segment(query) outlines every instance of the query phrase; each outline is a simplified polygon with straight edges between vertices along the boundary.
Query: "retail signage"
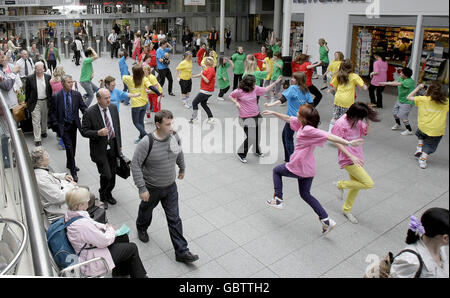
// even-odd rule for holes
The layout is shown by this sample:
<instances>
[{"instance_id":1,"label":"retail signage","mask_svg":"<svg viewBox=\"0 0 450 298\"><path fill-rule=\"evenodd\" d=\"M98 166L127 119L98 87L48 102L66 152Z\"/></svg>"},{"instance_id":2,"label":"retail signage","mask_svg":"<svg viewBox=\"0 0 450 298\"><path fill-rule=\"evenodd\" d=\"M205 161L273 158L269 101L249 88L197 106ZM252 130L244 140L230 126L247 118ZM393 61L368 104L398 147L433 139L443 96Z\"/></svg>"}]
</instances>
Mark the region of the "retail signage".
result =
<instances>
[{"instance_id":1,"label":"retail signage","mask_svg":"<svg viewBox=\"0 0 450 298\"><path fill-rule=\"evenodd\" d=\"M16 3L16 1L5 1L5 5L15 5Z\"/></svg>"},{"instance_id":2,"label":"retail signage","mask_svg":"<svg viewBox=\"0 0 450 298\"><path fill-rule=\"evenodd\" d=\"M205 0L184 0L184 5L190 6L188 5L195 6L204 6L206 5Z\"/></svg>"}]
</instances>

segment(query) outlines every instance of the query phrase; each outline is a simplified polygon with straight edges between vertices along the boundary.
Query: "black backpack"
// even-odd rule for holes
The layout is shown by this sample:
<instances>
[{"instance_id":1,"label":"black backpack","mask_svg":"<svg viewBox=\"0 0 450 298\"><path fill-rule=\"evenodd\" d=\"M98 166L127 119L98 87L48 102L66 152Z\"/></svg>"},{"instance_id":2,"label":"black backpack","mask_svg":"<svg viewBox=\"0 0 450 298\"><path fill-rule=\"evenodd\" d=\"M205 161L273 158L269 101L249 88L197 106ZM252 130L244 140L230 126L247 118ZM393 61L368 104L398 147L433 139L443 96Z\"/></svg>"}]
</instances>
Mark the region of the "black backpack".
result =
<instances>
[{"instance_id":1,"label":"black backpack","mask_svg":"<svg viewBox=\"0 0 450 298\"><path fill-rule=\"evenodd\" d=\"M141 163L141 168L144 167L144 166L149 155L152 149L154 141L154 138L152 133L147 134L147 135L149 139L149 148L146 156L142 164ZM177 141L180 146L180 139L177 133L174 130L173 135L177 140Z\"/></svg>"}]
</instances>

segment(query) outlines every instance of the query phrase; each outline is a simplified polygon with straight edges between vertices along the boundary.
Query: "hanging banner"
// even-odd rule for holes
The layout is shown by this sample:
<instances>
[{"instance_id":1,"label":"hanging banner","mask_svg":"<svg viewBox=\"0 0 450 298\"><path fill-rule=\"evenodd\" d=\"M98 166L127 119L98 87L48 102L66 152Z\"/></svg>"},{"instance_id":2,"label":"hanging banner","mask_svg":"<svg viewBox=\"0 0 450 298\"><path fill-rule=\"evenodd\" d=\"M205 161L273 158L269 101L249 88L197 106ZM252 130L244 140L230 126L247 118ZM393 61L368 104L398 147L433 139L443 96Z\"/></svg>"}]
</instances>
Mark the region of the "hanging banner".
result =
<instances>
[{"instance_id":1,"label":"hanging banner","mask_svg":"<svg viewBox=\"0 0 450 298\"><path fill-rule=\"evenodd\" d=\"M184 0L184 5L199 6L204 6L206 5L205 0Z\"/></svg>"}]
</instances>

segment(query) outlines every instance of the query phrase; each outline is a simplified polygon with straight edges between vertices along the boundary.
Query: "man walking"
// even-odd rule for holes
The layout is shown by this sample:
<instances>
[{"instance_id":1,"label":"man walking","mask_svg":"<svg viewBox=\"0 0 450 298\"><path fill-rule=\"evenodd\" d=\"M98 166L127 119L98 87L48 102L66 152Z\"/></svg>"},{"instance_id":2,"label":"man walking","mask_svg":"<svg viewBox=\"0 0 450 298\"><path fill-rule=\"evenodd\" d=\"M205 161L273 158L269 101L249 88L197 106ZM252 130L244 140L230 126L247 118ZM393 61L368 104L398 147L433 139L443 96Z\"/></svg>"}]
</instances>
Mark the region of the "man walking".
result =
<instances>
[{"instance_id":1,"label":"man walking","mask_svg":"<svg viewBox=\"0 0 450 298\"><path fill-rule=\"evenodd\" d=\"M87 109L83 116L81 133L84 137L89 138L89 143L91 160L96 163L100 177L100 187L99 192L101 201L105 203L105 209L109 204L113 205L118 202L112 196L112 191L115 186L116 177L117 157L119 157L121 152L121 135L119 115L116 105L111 105L111 98L109 89L101 88L96 95L98 104L94 105Z\"/></svg>"},{"instance_id":2,"label":"man walking","mask_svg":"<svg viewBox=\"0 0 450 298\"><path fill-rule=\"evenodd\" d=\"M27 107L31 113L35 146L41 146L41 137L46 138L47 136L47 129L48 109L52 94L52 88L50 84L51 75L44 74L44 63L39 61L35 65L35 73L26 77L25 91L26 97Z\"/></svg>"},{"instance_id":3,"label":"man walking","mask_svg":"<svg viewBox=\"0 0 450 298\"><path fill-rule=\"evenodd\" d=\"M57 132L58 137L62 138L66 149L66 155L67 161L66 166L69 170L75 182L78 182L77 170L79 170L75 163L75 158L77 134L77 129L81 130L81 123L79 115L80 110L83 114L87 108L87 107L83 100L81 95L78 91L72 90L73 86L73 80L71 75L63 75L62 80L63 90L60 91L53 96L50 114L50 122L53 130Z\"/></svg>"},{"instance_id":4,"label":"man walking","mask_svg":"<svg viewBox=\"0 0 450 298\"><path fill-rule=\"evenodd\" d=\"M119 47L117 39L117 34L113 28L111 32L111 33L108 38L108 42L110 43L111 51L111 59L116 58L118 58L118 49Z\"/></svg>"},{"instance_id":5,"label":"man walking","mask_svg":"<svg viewBox=\"0 0 450 298\"><path fill-rule=\"evenodd\" d=\"M133 45L134 36L134 32L130 30L130 26L129 25L126 27L125 36L125 50L128 51L129 55L127 56L132 57Z\"/></svg>"},{"instance_id":6,"label":"man walking","mask_svg":"<svg viewBox=\"0 0 450 298\"><path fill-rule=\"evenodd\" d=\"M155 120L156 130L143 138L136 148L131 165L131 169L134 181L138 189L141 200L136 224L139 238L142 242L148 242L149 238L147 230L151 223L153 209L161 202L167 218L171 240L175 251L176 261L190 263L198 260L198 256L193 254L189 251L187 241L183 236L181 220L179 216L178 194L176 182L176 177L175 162L180 170L178 175L178 179L183 179L185 170L184 157L179 136L173 130L173 114L169 111L163 110L155 114Z\"/></svg>"}]
</instances>

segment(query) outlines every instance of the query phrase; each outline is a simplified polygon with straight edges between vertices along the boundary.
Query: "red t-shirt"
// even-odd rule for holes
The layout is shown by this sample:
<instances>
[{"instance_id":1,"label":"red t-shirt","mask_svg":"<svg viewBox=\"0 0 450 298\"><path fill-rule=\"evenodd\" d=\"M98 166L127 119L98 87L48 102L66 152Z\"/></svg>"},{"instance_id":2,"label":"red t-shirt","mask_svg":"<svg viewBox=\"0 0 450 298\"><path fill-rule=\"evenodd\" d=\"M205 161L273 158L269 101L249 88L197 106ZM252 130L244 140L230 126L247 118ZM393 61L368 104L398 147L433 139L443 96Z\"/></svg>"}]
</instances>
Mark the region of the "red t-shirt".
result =
<instances>
[{"instance_id":1,"label":"red t-shirt","mask_svg":"<svg viewBox=\"0 0 450 298\"><path fill-rule=\"evenodd\" d=\"M306 67L312 64L310 62L306 62L300 65L295 62L293 62L291 63L292 73L298 72L300 71L305 73L307 79L306 84L308 87L313 85L312 82L313 68L309 69Z\"/></svg>"},{"instance_id":2,"label":"red t-shirt","mask_svg":"<svg viewBox=\"0 0 450 298\"><path fill-rule=\"evenodd\" d=\"M201 84L201 90L212 92L214 91L215 79L216 73L213 67L210 67L208 68L202 72L203 76L205 76L209 81L209 83L206 83L202 77Z\"/></svg>"},{"instance_id":3,"label":"red t-shirt","mask_svg":"<svg viewBox=\"0 0 450 298\"><path fill-rule=\"evenodd\" d=\"M257 64L260 70L264 69L263 68L264 62L265 57L266 59L266 54L260 53L255 53L254 55L257 60Z\"/></svg>"},{"instance_id":4,"label":"red t-shirt","mask_svg":"<svg viewBox=\"0 0 450 298\"><path fill-rule=\"evenodd\" d=\"M156 51L157 50L151 50L150 52L149 50L150 57L151 55L150 65L151 67L155 67L157 66Z\"/></svg>"},{"instance_id":5,"label":"red t-shirt","mask_svg":"<svg viewBox=\"0 0 450 298\"><path fill-rule=\"evenodd\" d=\"M197 56L197 62L200 67L201 65L201 63L203 59L204 55L206 51L206 50L202 48L198 51Z\"/></svg>"}]
</instances>

